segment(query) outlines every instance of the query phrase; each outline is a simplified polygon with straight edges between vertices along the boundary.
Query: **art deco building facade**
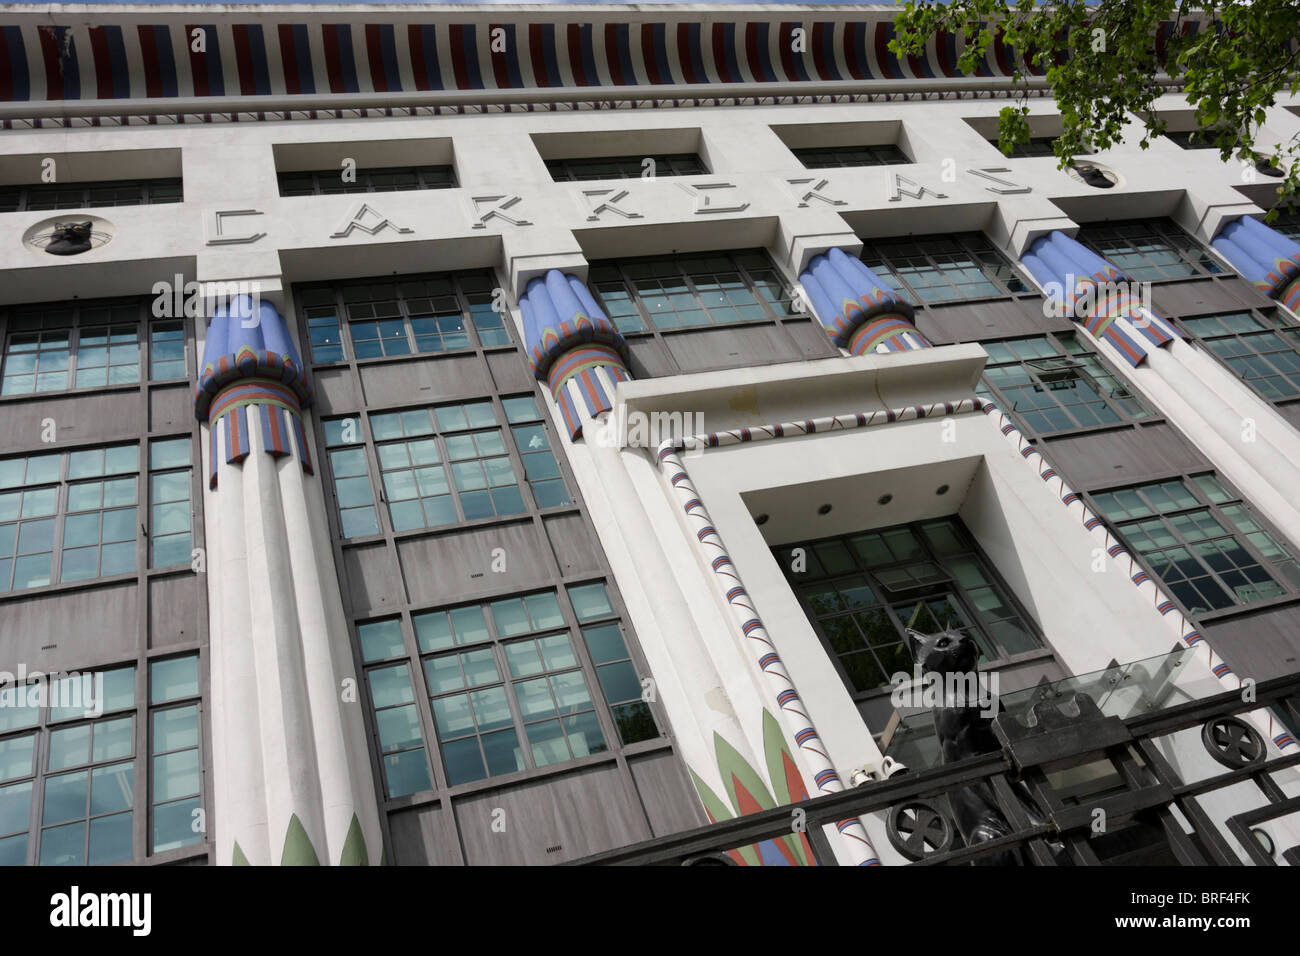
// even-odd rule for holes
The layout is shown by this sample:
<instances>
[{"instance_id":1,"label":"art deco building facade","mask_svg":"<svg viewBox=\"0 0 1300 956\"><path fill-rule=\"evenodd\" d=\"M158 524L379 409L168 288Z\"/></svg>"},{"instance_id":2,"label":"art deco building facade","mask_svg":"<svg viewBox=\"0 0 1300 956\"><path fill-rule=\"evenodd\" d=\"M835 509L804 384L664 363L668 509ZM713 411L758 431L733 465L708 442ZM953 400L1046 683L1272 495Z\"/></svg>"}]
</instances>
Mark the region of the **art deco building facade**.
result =
<instances>
[{"instance_id":1,"label":"art deco building facade","mask_svg":"<svg viewBox=\"0 0 1300 956\"><path fill-rule=\"evenodd\" d=\"M918 58L890 54L890 7L650 6L0 6L0 668L13 674L0 709L0 863L551 863L578 859L886 778L888 756L917 772L935 760L926 715L892 705L890 676L911 670L903 629L958 629L974 638L1009 710L1077 690L1123 720L1300 672L1300 352L1300 219L1262 223L1278 180L1195 142L1192 114L1175 88L1159 101L1172 135L1087 156L1094 169L1060 171L1049 147L1061 120L1035 75L1030 144L1006 158L993 143L1017 54L998 43L978 77L955 71L959 40L939 35ZM726 850L737 863L903 863L909 858L879 812ZM1300 839L1295 768L1205 796L1187 832L1274 805L1253 827L1277 863ZM1242 713L1262 760L1297 753L1294 697ZM1166 859L1160 828L1137 818L1091 844L1101 863ZM1161 758L1184 781L1223 771L1196 728L1165 739ZM1125 789L1123 772L1052 778L1066 805ZM1300 98L1269 108L1261 143L1300 134ZM95 687L93 714L65 694ZM1232 834L1224 852L1260 861Z\"/></svg>"}]
</instances>

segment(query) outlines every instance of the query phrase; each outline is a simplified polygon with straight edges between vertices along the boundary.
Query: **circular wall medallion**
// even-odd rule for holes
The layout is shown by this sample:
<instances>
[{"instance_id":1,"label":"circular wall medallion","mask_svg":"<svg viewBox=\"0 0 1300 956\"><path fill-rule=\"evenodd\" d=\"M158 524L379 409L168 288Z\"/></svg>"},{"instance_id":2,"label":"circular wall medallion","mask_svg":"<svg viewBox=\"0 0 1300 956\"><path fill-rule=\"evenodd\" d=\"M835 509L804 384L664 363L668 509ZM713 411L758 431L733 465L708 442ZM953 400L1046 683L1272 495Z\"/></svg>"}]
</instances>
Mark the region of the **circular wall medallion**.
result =
<instances>
[{"instance_id":1,"label":"circular wall medallion","mask_svg":"<svg viewBox=\"0 0 1300 956\"><path fill-rule=\"evenodd\" d=\"M94 215L71 213L44 220L32 226L23 235L23 245L36 254L68 257L79 255L105 245L114 237L115 229L109 221Z\"/></svg>"}]
</instances>

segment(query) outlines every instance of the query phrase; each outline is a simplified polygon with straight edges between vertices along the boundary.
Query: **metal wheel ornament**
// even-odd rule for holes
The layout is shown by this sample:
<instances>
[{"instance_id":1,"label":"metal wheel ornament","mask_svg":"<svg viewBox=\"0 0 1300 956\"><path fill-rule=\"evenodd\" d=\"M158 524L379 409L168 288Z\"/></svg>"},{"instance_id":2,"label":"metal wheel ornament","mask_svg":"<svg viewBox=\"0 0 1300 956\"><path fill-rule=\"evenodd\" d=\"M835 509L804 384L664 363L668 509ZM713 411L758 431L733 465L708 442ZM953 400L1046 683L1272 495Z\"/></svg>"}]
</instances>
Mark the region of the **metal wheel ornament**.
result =
<instances>
[{"instance_id":1,"label":"metal wheel ornament","mask_svg":"<svg viewBox=\"0 0 1300 956\"><path fill-rule=\"evenodd\" d=\"M1262 761L1266 754L1266 744L1261 734L1248 723L1236 717L1228 716L1207 721L1202 727L1202 742L1212 757L1221 764L1231 769L1239 769Z\"/></svg>"},{"instance_id":2,"label":"metal wheel ornament","mask_svg":"<svg viewBox=\"0 0 1300 956\"><path fill-rule=\"evenodd\" d=\"M920 799L914 799L891 807L887 816L887 834L891 844L897 851L909 860L918 861L928 856L949 851L953 846L955 830L947 816L933 803Z\"/></svg>"}]
</instances>

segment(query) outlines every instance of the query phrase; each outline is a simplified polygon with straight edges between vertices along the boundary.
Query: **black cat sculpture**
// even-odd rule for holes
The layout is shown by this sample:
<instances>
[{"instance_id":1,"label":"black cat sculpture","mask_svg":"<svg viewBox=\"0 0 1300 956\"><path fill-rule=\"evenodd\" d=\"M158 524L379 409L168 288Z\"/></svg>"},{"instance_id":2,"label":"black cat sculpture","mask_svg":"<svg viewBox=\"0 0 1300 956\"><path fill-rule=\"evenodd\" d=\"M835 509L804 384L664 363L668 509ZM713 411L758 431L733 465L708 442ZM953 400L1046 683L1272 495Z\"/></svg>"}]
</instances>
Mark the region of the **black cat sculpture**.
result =
<instances>
[{"instance_id":1,"label":"black cat sculpture","mask_svg":"<svg viewBox=\"0 0 1300 956\"><path fill-rule=\"evenodd\" d=\"M92 249L92 221L62 223L56 221L51 240L45 247L45 252L53 255L66 256L79 254Z\"/></svg>"},{"instance_id":2,"label":"black cat sculpture","mask_svg":"<svg viewBox=\"0 0 1300 956\"><path fill-rule=\"evenodd\" d=\"M980 703L978 694L943 698L941 705L934 708L934 722L944 764L999 750L1000 745L992 730L992 716L987 711L998 709L996 701ZM908 649L923 675L975 675L980 650L969 636L950 630L930 635L907 629ZM991 787L985 782L948 792L948 799L957 829L968 846L1009 835L1012 829L999 809ZM1021 865L1023 861L1018 849L977 858L975 865Z\"/></svg>"},{"instance_id":3,"label":"black cat sculpture","mask_svg":"<svg viewBox=\"0 0 1300 956\"><path fill-rule=\"evenodd\" d=\"M1115 185L1102 171L1092 164L1079 164L1074 167L1076 171L1087 184L1096 188L1111 188Z\"/></svg>"}]
</instances>

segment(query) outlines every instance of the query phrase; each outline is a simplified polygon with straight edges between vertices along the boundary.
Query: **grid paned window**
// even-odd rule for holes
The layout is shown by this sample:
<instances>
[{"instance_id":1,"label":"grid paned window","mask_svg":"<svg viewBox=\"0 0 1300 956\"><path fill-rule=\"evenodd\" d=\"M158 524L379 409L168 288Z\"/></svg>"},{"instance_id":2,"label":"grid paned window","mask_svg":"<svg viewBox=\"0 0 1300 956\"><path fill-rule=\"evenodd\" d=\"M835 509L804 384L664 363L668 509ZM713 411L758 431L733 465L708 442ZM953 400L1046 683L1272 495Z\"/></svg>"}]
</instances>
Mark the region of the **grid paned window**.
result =
<instances>
[{"instance_id":1,"label":"grid paned window","mask_svg":"<svg viewBox=\"0 0 1300 956\"><path fill-rule=\"evenodd\" d=\"M1293 398L1300 394L1300 330L1276 313L1240 312L1182 319L1178 322L1186 331L1246 383L1267 399Z\"/></svg>"},{"instance_id":2,"label":"grid paned window","mask_svg":"<svg viewBox=\"0 0 1300 956\"><path fill-rule=\"evenodd\" d=\"M202 828L197 825L201 803L201 773L198 658L194 654L150 662L150 812L151 816L150 845L152 852L160 852L202 842Z\"/></svg>"},{"instance_id":3,"label":"grid paned window","mask_svg":"<svg viewBox=\"0 0 1300 956\"><path fill-rule=\"evenodd\" d=\"M502 428L490 400L369 414L369 419L378 479L393 531L399 532L524 513L527 509L511 446L520 457L526 479L539 509L568 504L570 499L534 399L530 396L504 400L509 430ZM357 418L325 421L326 438L344 538L378 533L367 448L361 439Z\"/></svg>"},{"instance_id":4,"label":"grid paned window","mask_svg":"<svg viewBox=\"0 0 1300 956\"><path fill-rule=\"evenodd\" d=\"M298 172L281 172L276 175L282 197L387 192L453 188L457 186L454 168L449 165L425 165L427 166L384 168L356 168L349 173L350 180L345 179L345 170L341 165L338 169Z\"/></svg>"},{"instance_id":5,"label":"grid paned window","mask_svg":"<svg viewBox=\"0 0 1300 956\"><path fill-rule=\"evenodd\" d=\"M1192 615L1300 592L1300 567L1281 538L1264 527L1245 504L1212 474L1182 477L1091 495L1098 511L1110 520L1130 549L1146 563L1148 569Z\"/></svg>"},{"instance_id":6,"label":"grid paned window","mask_svg":"<svg viewBox=\"0 0 1300 956\"><path fill-rule=\"evenodd\" d=\"M342 536L348 538L377 534L379 529L367 462L366 449L362 442L359 418L330 419L323 422L336 503L339 513Z\"/></svg>"},{"instance_id":7,"label":"grid paned window","mask_svg":"<svg viewBox=\"0 0 1300 956\"><path fill-rule=\"evenodd\" d=\"M951 517L933 521L779 547L775 554L852 692L862 694L886 686L894 673L911 673L913 664L904 640L906 627L932 634L946 627L970 636L981 649L980 663L992 665L1043 646L1034 626L994 575L959 521Z\"/></svg>"},{"instance_id":8,"label":"grid paned window","mask_svg":"<svg viewBox=\"0 0 1300 956\"><path fill-rule=\"evenodd\" d=\"M0 460L0 591L44 586L56 581L76 581L136 571L138 452L136 444Z\"/></svg>"},{"instance_id":9,"label":"grid paned window","mask_svg":"<svg viewBox=\"0 0 1300 956\"><path fill-rule=\"evenodd\" d=\"M541 415L534 397L530 395L503 399L503 405L525 472L525 476L532 490L538 507L543 508L570 504L571 500L566 488Z\"/></svg>"},{"instance_id":10,"label":"grid paned window","mask_svg":"<svg viewBox=\"0 0 1300 956\"><path fill-rule=\"evenodd\" d=\"M44 392L129 385L140 382L145 360L150 360L153 379L185 377L185 331L181 322L159 322L147 327L141 323L148 313L148 297L97 302L63 302L9 309L2 370L0 374L0 395L24 395Z\"/></svg>"},{"instance_id":11,"label":"grid paned window","mask_svg":"<svg viewBox=\"0 0 1300 956\"><path fill-rule=\"evenodd\" d=\"M387 792L392 798L430 789L432 785L413 691L409 664L403 663L390 667L373 668L366 673L375 716Z\"/></svg>"},{"instance_id":12,"label":"grid paned window","mask_svg":"<svg viewBox=\"0 0 1300 956\"><path fill-rule=\"evenodd\" d=\"M182 202L182 181L178 179L152 179L133 181L114 181L83 183L47 183L17 186L0 186L0 212L74 209L171 203Z\"/></svg>"},{"instance_id":13,"label":"grid paned window","mask_svg":"<svg viewBox=\"0 0 1300 956\"><path fill-rule=\"evenodd\" d=\"M806 168L813 169L871 166L880 166L911 163L909 157L897 146L893 144L876 145L796 148L791 150Z\"/></svg>"},{"instance_id":14,"label":"grid paned window","mask_svg":"<svg viewBox=\"0 0 1300 956\"><path fill-rule=\"evenodd\" d=\"M782 319L796 314L784 283L766 255L759 250L745 252L672 255L596 262L591 264L588 283L619 332L632 333L652 328L662 330L737 322Z\"/></svg>"},{"instance_id":15,"label":"grid paned window","mask_svg":"<svg viewBox=\"0 0 1300 956\"><path fill-rule=\"evenodd\" d=\"M508 596L481 603L414 613L411 618L419 657L409 657L398 617L365 622L357 626L361 653L365 663L390 798L428 789L431 785L413 675L421 672L432 722L430 743L441 754L446 786L453 787L496 776L537 769L607 751L610 747L592 691L593 677L602 689L624 745L660 735L648 705L642 701L640 680L623 638L619 618L601 581L567 588Z\"/></svg>"},{"instance_id":16,"label":"grid paned window","mask_svg":"<svg viewBox=\"0 0 1300 956\"><path fill-rule=\"evenodd\" d=\"M1097 426L1126 423L1148 417L1152 414L1073 333L1056 333L1049 335L982 344L990 356L977 393L1017 417L1030 432L1042 435Z\"/></svg>"},{"instance_id":17,"label":"grid paned window","mask_svg":"<svg viewBox=\"0 0 1300 956\"><path fill-rule=\"evenodd\" d=\"M940 236L887 240L873 240L865 244L860 259L879 277L909 302L939 303L1007 295L1026 291L1026 287L1010 264L982 235L973 233L953 236Z\"/></svg>"},{"instance_id":18,"label":"grid paned window","mask_svg":"<svg viewBox=\"0 0 1300 956\"><path fill-rule=\"evenodd\" d=\"M154 322L150 329L150 379L161 380L187 377L188 373L186 365L186 338L183 324L178 321Z\"/></svg>"},{"instance_id":19,"label":"grid paned window","mask_svg":"<svg viewBox=\"0 0 1300 956\"><path fill-rule=\"evenodd\" d=\"M641 683L617 621L612 619L615 614L603 582L569 586L567 590L576 618L582 625L583 638L623 744L629 744L658 737L659 732L650 708L643 698Z\"/></svg>"},{"instance_id":20,"label":"grid paned window","mask_svg":"<svg viewBox=\"0 0 1300 956\"><path fill-rule=\"evenodd\" d=\"M151 567L164 567L189 563L191 559L191 439L186 437L171 439L157 439L150 442L150 512L149 535L150 551L149 562Z\"/></svg>"},{"instance_id":21,"label":"grid paned window","mask_svg":"<svg viewBox=\"0 0 1300 956\"><path fill-rule=\"evenodd\" d=\"M135 780L138 774L148 775L152 829L149 853L202 842L202 833L193 825L200 798L199 720L197 655L151 662L151 697L147 708L136 697L135 664L73 674L0 690L0 865L108 865L133 861L136 824ZM137 730L145 719L151 722L149 753L137 753Z\"/></svg>"},{"instance_id":22,"label":"grid paned window","mask_svg":"<svg viewBox=\"0 0 1300 956\"><path fill-rule=\"evenodd\" d=\"M345 361L343 328L348 331L353 357L360 360L473 349L476 341L484 347L507 346L512 342L502 314L494 308L495 283L489 272L467 272L434 276L304 287L295 293L306 318L313 362L319 363Z\"/></svg>"},{"instance_id":23,"label":"grid paned window","mask_svg":"<svg viewBox=\"0 0 1300 956\"><path fill-rule=\"evenodd\" d=\"M647 176L679 176L705 174L709 171L697 154L652 154L647 156L638 155L628 156L545 160L545 164L555 182L618 179L635 179ZM647 159L653 162L652 166L647 164Z\"/></svg>"},{"instance_id":24,"label":"grid paned window","mask_svg":"<svg viewBox=\"0 0 1300 956\"><path fill-rule=\"evenodd\" d=\"M1054 144L1057 138L1048 136L1032 137L1025 143L1017 144L1013 148L1009 158L1055 157ZM989 141L993 146L1001 151L996 138Z\"/></svg>"},{"instance_id":25,"label":"grid paned window","mask_svg":"<svg viewBox=\"0 0 1300 956\"><path fill-rule=\"evenodd\" d=\"M1086 224L1078 232L1077 240L1137 281L1154 281L1220 274L1225 271L1202 246L1189 236L1171 220L1165 218Z\"/></svg>"}]
</instances>

